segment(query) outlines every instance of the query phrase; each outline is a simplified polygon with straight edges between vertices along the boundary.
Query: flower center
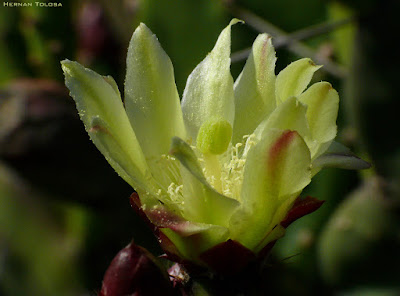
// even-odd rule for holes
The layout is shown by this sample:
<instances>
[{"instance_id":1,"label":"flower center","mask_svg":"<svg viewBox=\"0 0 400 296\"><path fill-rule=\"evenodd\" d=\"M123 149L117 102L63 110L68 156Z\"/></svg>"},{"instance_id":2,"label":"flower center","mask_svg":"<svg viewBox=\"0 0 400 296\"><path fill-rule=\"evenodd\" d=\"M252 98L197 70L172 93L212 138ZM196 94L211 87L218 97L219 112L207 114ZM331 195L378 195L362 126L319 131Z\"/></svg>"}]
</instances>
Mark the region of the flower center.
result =
<instances>
[{"instance_id":1,"label":"flower center","mask_svg":"<svg viewBox=\"0 0 400 296\"><path fill-rule=\"evenodd\" d=\"M234 145L230 144L225 152L220 155L212 155L212 156L205 154L199 160L203 168L203 172L207 180L216 191L228 197L241 201L241 191L247 154L250 148L254 146L256 143L254 134L250 135L247 135L243 137L245 145L240 142Z\"/></svg>"},{"instance_id":2,"label":"flower center","mask_svg":"<svg viewBox=\"0 0 400 296\"><path fill-rule=\"evenodd\" d=\"M182 192L183 185L182 184L182 179L180 173L180 164L173 156L164 154L159 158L152 161L151 165L152 169L152 173L158 189L155 194L158 200L163 203L166 204L179 206L184 204L184 200Z\"/></svg>"}]
</instances>

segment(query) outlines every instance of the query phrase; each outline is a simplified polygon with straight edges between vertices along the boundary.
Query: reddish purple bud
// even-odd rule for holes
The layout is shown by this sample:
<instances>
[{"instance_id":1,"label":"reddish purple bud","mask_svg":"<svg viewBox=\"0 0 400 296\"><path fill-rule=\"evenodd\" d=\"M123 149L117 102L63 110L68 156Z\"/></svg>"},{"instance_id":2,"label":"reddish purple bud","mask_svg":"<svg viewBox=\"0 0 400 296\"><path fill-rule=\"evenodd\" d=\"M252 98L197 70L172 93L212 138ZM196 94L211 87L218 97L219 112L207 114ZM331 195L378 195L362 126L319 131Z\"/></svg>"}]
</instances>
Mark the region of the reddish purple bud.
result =
<instances>
[{"instance_id":1,"label":"reddish purple bud","mask_svg":"<svg viewBox=\"0 0 400 296\"><path fill-rule=\"evenodd\" d=\"M127 296L140 295L144 296L149 295L175 295L168 278L168 276L158 265L155 258L145 249L131 242L128 246L121 250L113 259L104 276L103 280L102 289L98 296Z\"/></svg>"},{"instance_id":2,"label":"reddish purple bud","mask_svg":"<svg viewBox=\"0 0 400 296\"><path fill-rule=\"evenodd\" d=\"M282 226L286 228L293 222L302 217L315 211L320 207L321 207L324 202L312 197L308 196L302 199L298 197L294 204L294 205L288 213L286 217L281 223Z\"/></svg>"}]
</instances>

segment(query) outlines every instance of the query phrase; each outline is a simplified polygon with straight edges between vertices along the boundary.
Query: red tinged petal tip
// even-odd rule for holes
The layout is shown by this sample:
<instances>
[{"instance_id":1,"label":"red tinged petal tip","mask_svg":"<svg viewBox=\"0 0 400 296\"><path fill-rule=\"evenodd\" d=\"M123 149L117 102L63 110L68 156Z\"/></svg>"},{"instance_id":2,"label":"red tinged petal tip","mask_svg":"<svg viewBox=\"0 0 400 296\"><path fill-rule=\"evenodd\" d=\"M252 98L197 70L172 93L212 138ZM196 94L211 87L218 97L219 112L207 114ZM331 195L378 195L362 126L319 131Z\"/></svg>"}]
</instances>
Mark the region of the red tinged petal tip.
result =
<instances>
[{"instance_id":1,"label":"red tinged petal tip","mask_svg":"<svg viewBox=\"0 0 400 296\"><path fill-rule=\"evenodd\" d=\"M169 281L167 274L161 270L157 263L155 258L145 249L131 242L128 246L121 250L113 259L104 276L103 280L102 289L98 296L116 296L139 295L145 296L148 295L174 295L171 283Z\"/></svg>"},{"instance_id":2,"label":"red tinged petal tip","mask_svg":"<svg viewBox=\"0 0 400 296\"><path fill-rule=\"evenodd\" d=\"M268 152L268 166L271 170L275 171L278 165L279 165L279 161L281 160L282 156L287 148L298 135L299 134L295 131L285 130L282 134L271 147Z\"/></svg>"},{"instance_id":3,"label":"red tinged petal tip","mask_svg":"<svg viewBox=\"0 0 400 296\"><path fill-rule=\"evenodd\" d=\"M298 197L293 206L289 211L286 217L281 223L282 226L286 228L293 222L302 217L315 211L319 208L321 207L324 202L312 197L308 196L304 198L299 198Z\"/></svg>"},{"instance_id":4,"label":"red tinged petal tip","mask_svg":"<svg viewBox=\"0 0 400 296\"><path fill-rule=\"evenodd\" d=\"M260 65L260 70L258 73L260 76L257 78L261 81L264 81L265 79L265 69L267 66L267 62L266 64L268 45L269 41L271 38L270 36L266 36L265 40L263 41L261 55Z\"/></svg>"}]
</instances>

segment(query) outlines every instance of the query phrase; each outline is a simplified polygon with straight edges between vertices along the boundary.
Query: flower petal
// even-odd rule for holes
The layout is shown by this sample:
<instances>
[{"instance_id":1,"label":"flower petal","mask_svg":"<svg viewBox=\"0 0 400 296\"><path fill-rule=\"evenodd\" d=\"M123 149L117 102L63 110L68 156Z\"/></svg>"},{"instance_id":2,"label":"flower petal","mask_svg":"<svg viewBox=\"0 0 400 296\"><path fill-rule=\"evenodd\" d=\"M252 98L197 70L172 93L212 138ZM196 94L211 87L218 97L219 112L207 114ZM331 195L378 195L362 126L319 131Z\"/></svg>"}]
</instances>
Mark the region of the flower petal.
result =
<instances>
[{"instance_id":1,"label":"flower petal","mask_svg":"<svg viewBox=\"0 0 400 296\"><path fill-rule=\"evenodd\" d=\"M65 77L65 82L70 91L71 95L75 101L81 118L93 142L120 176L134 188L140 187L145 188L149 174L148 167L138 142L127 117L115 81L110 77L104 77L89 69L85 68L77 62L67 60L61 62Z\"/></svg>"},{"instance_id":2,"label":"flower petal","mask_svg":"<svg viewBox=\"0 0 400 296\"><path fill-rule=\"evenodd\" d=\"M311 59L307 58L304 58L293 62L290 64L278 74L276 81L276 93L277 105L283 102L290 97L299 95L305 90L307 86L310 82L315 71L316 71L322 66L315 65Z\"/></svg>"},{"instance_id":3,"label":"flower petal","mask_svg":"<svg viewBox=\"0 0 400 296\"><path fill-rule=\"evenodd\" d=\"M184 167L188 170L199 180L203 183L207 184L206 178L204 177L202 169L198 161L195 153L189 145L183 140L178 137L173 137L169 154L173 155L177 159L179 160Z\"/></svg>"},{"instance_id":4,"label":"flower petal","mask_svg":"<svg viewBox=\"0 0 400 296\"><path fill-rule=\"evenodd\" d=\"M216 225L196 224L200 227L197 232L192 234L188 236L183 236L178 233L172 229L168 228L164 228L160 229L174 244L178 252L186 259L202 264L202 262L199 262L199 255L214 246L227 240L229 235L229 232L227 228Z\"/></svg>"},{"instance_id":5,"label":"flower petal","mask_svg":"<svg viewBox=\"0 0 400 296\"><path fill-rule=\"evenodd\" d=\"M140 24L134 33L130 42L127 57L127 70L125 84L125 101L126 111L146 158L151 159L167 153L173 136L185 137L185 132L179 98L175 82L172 64L168 56L162 48L156 37L144 24Z\"/></svg>"},{"instance_id":6,"label":"flower petal","mask_svg":"<svg viewBox=\"0 0 400 296\"><path fill-rule=\"evenodd\" d=\"M195 153L187 143L174 136L171 148L170 153L181 162L184 168L182 168L181 173L183 181L183 194L185 197L185 202L183 206L183 215L188 219L199 222L219 225L228 227L229 219L239 205L239 202L231 198L229 198L217 192L207 181L197 160Z\"/></svg>"},{"instance_id":7,"label":"flower petal","mask_svg":"<svg viewBox=\"0 0 400 296\"><path fill-rule=\"evenodd\" d=\"M256 139L260 140L268 129L290 130L298 132L300 136L305 137L309 136L310 133L306 116L307 110L307 106L298 101L295 97L291 97L277 107L268 118L261 123L260 124L255 131Z\"/></svg>"},{"instance_id":8,"label":"flower petal","mask_svg":"<svg viewBox=\"0 0 400 296\"><path fill-rule=\"evenodd\" d=\"M307 89L304 93L299 96L299 100L303 103L307 105L307 118L312 138L319 143L325 143L334 139L337 132L336 119L338 114L339 102L339 97L337 93L328 82L320 82L314 84Z\"/></svg>"},{"instance_id":9,"label":"flower petal","mask_svg":"<svg viewBox=\"0 0 400 296\"><path fill-rule=\"evenodd\" d=\"M195 221L203 223L212 224L228 227L230 218L234 211L239 207L240 203L236 200L225 196L217 192L209 185L201 182L191 174L191 172L183 170L182 173L183 185L184 183L183 192L185 196L184 213L185 217L189 217Z\"/></svg>"},{"instance_id":10,"label":"flower petal","mask_svg":"<svg viewBox=\"0 0 400 296\"><path fill-rule=\"evenodd\" d=\"M240 20L233 19L230 23L221 33L213 49L207 56L193 71L189 77L183 94L182 105L183 117L189 138L195 143L198 131L204 122L210 119L223 120L227 121L233 127L234 113L234 104L233 81L230 71L230 66L231 26Z\"/></svg>"},{"instance_id":11,"label":"flower petal","mask_svg":"<svg viewBox=\"0 0 400 296\"><path fill-rule=\"evenodd\" d=\"M296 131L282 131L274 129L270 129L264 133L262 140L251 149L249 150L246 161L242 191L241 196L243 207L235 213L231 221L230 230L235 233L232 239L237 240L247 247L251 249L258 247L261 241L267 242L264 239L269 233L275 225L279 223L276 219L283 219L287 212L281 209L289 209L292 203L299 193L311 180L310 169L310 153L308 148L304 141ZM248 229L247 225L253 225L252 230ZM279 218L275 215L279 211Z\"/></svg>"},{"instance_id":12,"label":"flower petal","mask_svg":"<svg viewBox=\"0 0 400 296\"><path fill-rule=\"evenodd\" d=\"M171 210L171 209L159 203L150 207L141 205L141 201L143 197L142 193L139 199L136 193L131 195L131 203L140 215L145 215L145 222L150 223L163 248L169 253L168 256L178 256L182 258L196 262L199 255L200 254L214 245L218 244L228 239L228 229L221 226L191 221L185 219Z\"/></svg>"},{"instance_id":13,"label":"flower petal","mask_svg":"<svg viewBox=\"0 0 400 296\"><path fill-rule=\"evenodd\" d=\"M242 72L239 76L234 85L235 97L235 117L233 131L233 144L243 141L243 136L252 134L255 129L259 124L263 120L276 108L275 89L275 64L276 60L275 51L271 42L271 37L266 34L260 34L255 41L252 47L252 50L249 56Z\"/></svg>"}]
</instances>

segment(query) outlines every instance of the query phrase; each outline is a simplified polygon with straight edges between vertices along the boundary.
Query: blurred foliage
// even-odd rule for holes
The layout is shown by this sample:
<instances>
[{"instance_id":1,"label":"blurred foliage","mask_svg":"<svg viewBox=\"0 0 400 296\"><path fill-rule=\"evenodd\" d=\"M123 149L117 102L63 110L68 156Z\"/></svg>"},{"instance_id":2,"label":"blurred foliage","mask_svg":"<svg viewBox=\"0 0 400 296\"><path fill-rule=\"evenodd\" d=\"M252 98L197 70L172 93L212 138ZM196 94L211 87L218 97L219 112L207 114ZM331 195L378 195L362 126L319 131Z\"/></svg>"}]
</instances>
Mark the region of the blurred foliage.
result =
<instances>
[{"instance_id":1,"label":"blurred foliage","mask_svg":"<svg viewBox=\"0 0 400 296\"><path fill-rule=\"evenodd\" d=\"M19 1L19 3L32 3L32 7L0 7L0 295L94 295L100 288L103 274L114 255L133 238L137 244L144 246L157 255L161 254L149 230L130 208L128 198L132 190L115 174L89 140L64 87L59 61L65 58L76 60L101 73L113 75L121 89L124 81L126 48L134 28L144 21L158 37L173 62L178 90L182 94L187 76L211 49L220 31L232 17L242 17L247 23L233 28L233 54L250 46L261 27L277 40L285 34L290 39L303 28L302 37L278 49L278 71L298 56L306 55L325 64L315 79L331 81L341 94L341 113L339 117L339 140L373 163L374 168L365 173L328 170L321 172L303 194L327 200L320 210L292 225L283 239L278 242L270 259L269 280L272 295L400 295L400 276L398 251L400 246L399 219L400 149L396 115L399 61L394 43L399 27L398 17L399 1L355 0L330 1L262 0L155 0L95 1L61 0L62 7L36 7L35 1ZM318 34L320 25L345 20L351 21ZM232 66L233 76L237 76L245 61L239 58Z\"/></svg>"}]
</instances>

